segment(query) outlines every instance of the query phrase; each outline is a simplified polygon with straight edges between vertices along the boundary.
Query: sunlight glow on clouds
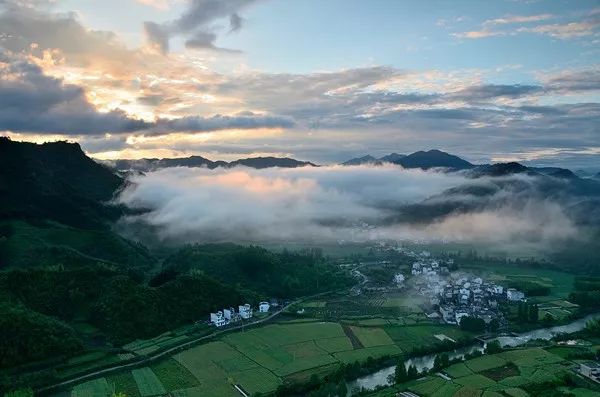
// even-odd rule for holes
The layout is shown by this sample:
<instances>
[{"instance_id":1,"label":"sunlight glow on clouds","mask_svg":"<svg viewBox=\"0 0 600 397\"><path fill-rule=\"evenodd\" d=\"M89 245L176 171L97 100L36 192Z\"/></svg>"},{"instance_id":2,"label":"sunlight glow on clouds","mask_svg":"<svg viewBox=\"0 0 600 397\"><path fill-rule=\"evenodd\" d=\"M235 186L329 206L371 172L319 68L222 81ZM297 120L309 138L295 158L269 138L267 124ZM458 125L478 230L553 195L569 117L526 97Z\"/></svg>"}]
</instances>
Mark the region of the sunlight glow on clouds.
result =
<instances>
[{"instance_id":1,"label":"sunlight glow on clouds","mask_svg":"<svg viewBox=\"0 0 600 397\"><path fill-rule=\"evenodd\" d=\"M438 66L406 70L401 62L384 66L369 60L370 66L336 67L305 73L271 72L246 66L247 55L221 49L220 40L241 37L253 27L244 23L246 17L269 24L265 15L252 12L264 12L274 5L267 1L171 0L129 0L142 11L165 10L179 12L178 16L169 13L163 21L145 21L156 30L151 42L132 49L124 44L123 32L103 30L86 25L78 14L59 11L56 3L6 0L0 4L0 86L0 128L15 136L76 138L88 152L104 158L125 155L138 157L144 153L233 153L237 144L239 154L266 153L287 153L323 163L370 153L383 154L392 150L405 153L434 146L468 156L485 151L491 141L500 152L496 158L510 158L516 147L526 151L570 149L574 151L598 145L600 107L598 63L571 66L571 62L547 69L526 66L528 60L480 67L477 49L472 50L473 66L458 68ZM450 44L437 37L435 46L460 49L455 36L512 40L513 36L532 32L551 43L554 38L569 39L562 45L585 46L591 52L598 43L599 12L589 8L560 13L542 5L526 13L513 4L514 11L478 18L475 12L483 5L452 15L439 15L428 24L423 22L422 37L440 33ZM142 20L137 27L127 27L143 34ZM357 51L370 51L357 45ZM281 35L295 33L281 30Z\"/></svg>"}]
</instances>

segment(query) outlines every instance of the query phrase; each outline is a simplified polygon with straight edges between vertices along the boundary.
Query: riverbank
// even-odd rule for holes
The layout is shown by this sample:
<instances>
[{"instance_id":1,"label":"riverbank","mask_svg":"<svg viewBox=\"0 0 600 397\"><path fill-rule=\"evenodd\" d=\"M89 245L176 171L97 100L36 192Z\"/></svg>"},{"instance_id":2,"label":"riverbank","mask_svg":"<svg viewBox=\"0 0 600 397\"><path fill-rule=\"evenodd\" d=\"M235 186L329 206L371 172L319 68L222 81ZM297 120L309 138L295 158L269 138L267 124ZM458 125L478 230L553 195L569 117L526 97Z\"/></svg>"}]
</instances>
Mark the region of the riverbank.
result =
<instances>
[{"instance_id":1,"label":"riverbank","mask_svg":"<svg viewBox=\"0 0 600 397\"><path fill-rule=\"evenodd\" d=\"M600 318L600 313L594 313L565 325L556 326L537 329L513 336L502 336L488 339L482 342L463 347L446 352L451 360L461 359L467 355L476 352L483 352L485 348L486 344L494 340L498 340L503 347L514 347L521 346L530 341L538 339L549 340L560 334L571 334L579 331L583 329L588 321L595 318ZM389 376L395 372L396 364L382 369L374 373L357 379L347 383L349 392L348 396L356 395L355 390L373 390L378 387L390 386ZM428 371L432 369L436 357L439 353L409 358L403 362L407 369L410 366L415 366L419 372Z\"/></svg>"}]
</instances>

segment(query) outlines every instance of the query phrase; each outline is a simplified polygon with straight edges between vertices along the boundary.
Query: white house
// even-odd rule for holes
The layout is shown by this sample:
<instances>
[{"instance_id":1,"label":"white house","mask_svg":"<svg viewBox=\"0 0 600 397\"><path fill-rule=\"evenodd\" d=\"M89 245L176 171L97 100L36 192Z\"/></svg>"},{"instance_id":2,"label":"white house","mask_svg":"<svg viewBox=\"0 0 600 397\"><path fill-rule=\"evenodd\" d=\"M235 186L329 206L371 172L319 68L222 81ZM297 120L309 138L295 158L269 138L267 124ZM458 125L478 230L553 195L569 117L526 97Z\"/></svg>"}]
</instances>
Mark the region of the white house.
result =
<instances>
[{"instance_id":1,"label":"white house","mask_svg":"<svg viewBox=\"0 0 600 397\"><path fill-rule=\"evenodd\" d=\"M228 324L230 322L236 322L234 321L238 320L235 310L232 306L231 308L223 310L223 314Z\"/></svg>"},{"instance_id":2,"label":"white house","mask_svg":"<svg viewBox=\"0 0 600 397\"><path fill-rule=\"evenodd\" d=\"M508 290L507 288L507 299L511 301L520 301L525 299L525 294L522 292L513 288L509 288Z\"/></svg>"},{"instance_id":3,"label":"white house","mask_svg":"<svg viewBox=\"0 0 600 397\"><path fill-rule=\"evenodd\" d=\"M403 274L399 273L394 275L394 281L398 287L402 286L405 280L405 278Z\"/></svg>"},{"instance_id":4,"label":"white house","mask_svg":"<svg viewBox=\"0 0 600 397\"><path fill-rule=\"evenodd\" d=\"M499 285L494 284L492 287L492 290L494 294L498 295L502 295L504 291L503 287Z\"/></svg>"},{"instance_id":5,"label":"white house","mask_svg":"<svg viewBox=\"0 0 600 397\"><path fill-rule=\"evenodd\" d=\"M244 319L248 319L252 317L253 315L251 306L248 304L243 304L245 305L240 305L238 308L240 317Z\"/></svg>"},{"instance_id":6,"label":"white house","mask_svg":"<svg viewBox=\"0 0 600 397\"><path fill-rule=\"evenodd\" d=\"M215 326L220 327L226 325L227 322L224 316L222 311L218 311L218 312L210 314L210 320Z\"/></svg>"},{"instance_id":7,"label":"white house","mask_svg":"<svg viewBox=\"0 0 600 397\"><path fill-rule=\"evenodd\" d=\"M264 301L259 303L259 312L262 313L266 313L269 311L270 305L268 302L264 302Z\"/></svg>"},{"instance_id":8,"label":"white house","mask_svg":"<svg viewBox=\"0 0 600 397\"><path fill-rule=\"evenodd\" d=\"M454 309L450 306L440 306L440 311L444 320L448 323L455 323L455 314Z\"/></svg>"}]
</instances>

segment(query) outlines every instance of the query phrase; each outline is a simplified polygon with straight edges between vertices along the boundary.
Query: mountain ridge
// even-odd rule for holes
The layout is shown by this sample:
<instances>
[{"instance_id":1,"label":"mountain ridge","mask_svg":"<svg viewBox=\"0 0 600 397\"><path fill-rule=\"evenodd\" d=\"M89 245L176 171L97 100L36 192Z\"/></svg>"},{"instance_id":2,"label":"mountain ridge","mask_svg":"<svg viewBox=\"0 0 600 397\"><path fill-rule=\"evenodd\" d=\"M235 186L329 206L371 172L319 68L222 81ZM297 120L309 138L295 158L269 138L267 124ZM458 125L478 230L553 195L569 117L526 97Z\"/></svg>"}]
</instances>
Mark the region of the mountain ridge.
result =
<instances>
[{"instance_id":1,"label":"mountain ridge","mask_svg":"<svg viewBox=\"0 0 600 397\"><path fill-rule=\"evenodd\" d=\"M264 156L244 158L238 159L230 162L219 160L213 161L202 156L194 155L188 157L172 158L146 158L134 160L126 159L121 159L113 161L99 161L115 170L122 172L127 171L149 172L165 168L178 167L187 167L194 168L205 167L209 169L213 169L221 167L228 168L238 166L246 166L251 168L260 169L275 167L286 168L293 168L307 166L316 167L317 165L311 162L298 160L287 157L282 157Z\"/></svg>"}]
</instances>

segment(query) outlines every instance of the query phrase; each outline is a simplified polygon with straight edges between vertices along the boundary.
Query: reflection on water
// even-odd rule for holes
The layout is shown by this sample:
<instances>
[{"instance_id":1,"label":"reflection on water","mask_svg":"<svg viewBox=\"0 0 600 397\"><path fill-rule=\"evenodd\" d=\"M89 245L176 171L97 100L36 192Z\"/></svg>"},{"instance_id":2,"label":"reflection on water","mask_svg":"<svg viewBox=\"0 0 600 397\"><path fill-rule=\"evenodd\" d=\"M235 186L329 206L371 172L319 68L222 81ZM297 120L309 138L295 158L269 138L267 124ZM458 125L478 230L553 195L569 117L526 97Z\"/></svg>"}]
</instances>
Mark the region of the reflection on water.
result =
<instances>
[{"instance_id":1,"label":"reflection on water","mask_svg":"<svg viewBox=\"0 0 600 397\"><path fill-rule=\"evenodd\" d=\"M531 340L540 339L548 340L557 335L564 333L568 334L582 330L590 319L599 317L600 314L592 314L568 324L560 326L538 329L513 336L503 336L486 341L498 340L502 346L516 347L524 344ZM353 395L352 390L365 388L370 390L378 386L385 386L390 385L388 377L394 374L396 366L390 366L371 374L357 379L348 383L349 396ZM432 369L436 354L431 354L412 358L405 361L404 365L408 368L408 366L413 365L420 371ZM467 354L477 351L483 352L486 343L480 343L456 349L447 353L451 359L463 358Z\"/></svg>"}]
</instances>

